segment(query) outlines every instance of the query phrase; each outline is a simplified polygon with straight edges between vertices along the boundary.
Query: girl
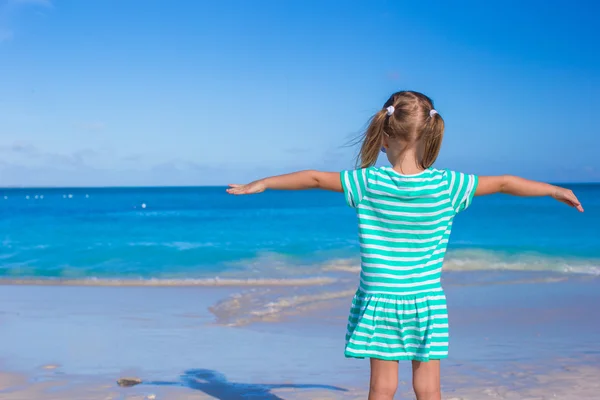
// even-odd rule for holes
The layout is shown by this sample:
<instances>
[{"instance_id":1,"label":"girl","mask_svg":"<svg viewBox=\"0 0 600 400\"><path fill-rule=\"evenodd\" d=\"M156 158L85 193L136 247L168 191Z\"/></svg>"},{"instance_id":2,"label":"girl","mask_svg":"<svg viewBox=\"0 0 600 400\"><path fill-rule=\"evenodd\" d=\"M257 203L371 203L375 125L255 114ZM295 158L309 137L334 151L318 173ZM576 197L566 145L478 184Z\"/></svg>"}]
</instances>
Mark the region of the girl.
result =
<instances>
[{"instance_id":1,"label":"girl","mask_svg":"<svg viewBox=\"0 0 600 400\"><path fill-rule=\"evenodd\" d=\"M432 168L440 150L444 129L444 121L427 96L413 91L401 91L392 95L380 111L374 115L364 135L360 153L360 169L338 173L304 171L260 180L244 185L230 185L228 193L236 195L261 193L267 189L294 190L317 188L344 193L347 203L357 211L361 257L360 283L352 304L347 328L345 356L355 358L370 358L371 371L369 400L392 400L398 381L398 360L412 360L413 386L418 400L440 400L440 360L448 356L448 322L446 300L440 281L441 270L454 216L468 207L474 196L503 193L519 196L550 196L582 212L583 208L571 190L512 176L496 176L480 177L457 172ZM380 150L386 154L392 167L374 167Z\"/></svg>"}]
</instances>

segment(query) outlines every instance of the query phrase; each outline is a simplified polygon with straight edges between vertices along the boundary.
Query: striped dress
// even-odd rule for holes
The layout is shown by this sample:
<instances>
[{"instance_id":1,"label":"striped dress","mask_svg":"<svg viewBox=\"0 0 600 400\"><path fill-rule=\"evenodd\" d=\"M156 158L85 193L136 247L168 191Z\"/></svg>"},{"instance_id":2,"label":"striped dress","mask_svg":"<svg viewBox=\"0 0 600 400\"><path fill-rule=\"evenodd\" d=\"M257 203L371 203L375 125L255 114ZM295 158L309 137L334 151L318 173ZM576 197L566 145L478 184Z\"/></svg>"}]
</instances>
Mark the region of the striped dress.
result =
<instances>
[{"instance_id":1,"label":"striped dress","mask_svg":"<svg viewBox=\"0 0 600 400\"><path fill-rule=\"evenodd\" d=\"M441 284L441 271L454 216L470 205L478 182L477 176L450 171L428 169L417 175L402 175L391 168L371 168L341 172L341 179L347 203L357 211L361 252L361 270L359 287L353 300L347 327L345 357L424 361L446 358L448 354L448 318L446 300Z\"/></svg>"}]
</instances>

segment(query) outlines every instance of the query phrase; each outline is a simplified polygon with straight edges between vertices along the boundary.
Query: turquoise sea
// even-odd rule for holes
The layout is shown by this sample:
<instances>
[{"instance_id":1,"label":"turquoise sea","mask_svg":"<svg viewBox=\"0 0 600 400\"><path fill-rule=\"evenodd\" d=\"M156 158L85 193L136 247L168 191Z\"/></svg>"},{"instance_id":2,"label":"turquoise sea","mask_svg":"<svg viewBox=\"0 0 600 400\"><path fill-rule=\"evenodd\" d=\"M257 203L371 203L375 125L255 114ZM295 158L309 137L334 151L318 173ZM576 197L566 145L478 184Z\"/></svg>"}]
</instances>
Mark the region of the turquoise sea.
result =
<instances>
[{"instance_id":1,"label":"turquoise sea","mask_svg":"<svg viewBox=\"0 0 600 400\"><path fill-rule=\"evenodd\" d=\"M359 256L355 215L340 194L313 191L301 192L271 192L256 196L234 197L227 195L222 187L190 187L186 188L0 189L0 278L6 280L49 279L83 279L92 283L168 280L172 284L220 280L271 279L275 280L328 278L337 273L357 271ZM571 185L587 210L583 215L551 199L526 199L499 195L475 199L472 207L456 218L445 270L518 270L600 274L600 185Z\"/></svg>"}]
</instances>

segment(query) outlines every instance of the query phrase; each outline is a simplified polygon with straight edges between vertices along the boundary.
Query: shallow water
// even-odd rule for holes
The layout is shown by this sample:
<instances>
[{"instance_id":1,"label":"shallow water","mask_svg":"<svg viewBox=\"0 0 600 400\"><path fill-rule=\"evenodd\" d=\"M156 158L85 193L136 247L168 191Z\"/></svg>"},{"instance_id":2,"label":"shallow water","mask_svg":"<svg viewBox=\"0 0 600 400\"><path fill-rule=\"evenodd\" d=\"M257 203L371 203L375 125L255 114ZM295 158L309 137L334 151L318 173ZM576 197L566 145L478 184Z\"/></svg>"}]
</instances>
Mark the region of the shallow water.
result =
<instances>
[{"instance_id":1,"label":"shallow water","mask_svg":"<svg viewBox=\"0 0 600 400\"><path fill-rule=\"evenodd\" d=\"M6 280L25 279L96 279L89 283L107 284L140 279L168 279L173 284L191 284L187 280L220 278L221 284L228 284L227 279L266 278L281 280L333 275L341 269L357 270L358 248L356 221L353 210L346 206L342 195L322 192L272 192L257 196L235 197L226 195L223 188L107 188L103 189L0 189L0 276ZM580 214L550 199L526 199L503 196L476 198L471 208L456 218L445 270L488 270L492 269L535 270L600 274L600 185L579 185L574 188L586 208L586 213Z\"/></svg>"}]
</instances>

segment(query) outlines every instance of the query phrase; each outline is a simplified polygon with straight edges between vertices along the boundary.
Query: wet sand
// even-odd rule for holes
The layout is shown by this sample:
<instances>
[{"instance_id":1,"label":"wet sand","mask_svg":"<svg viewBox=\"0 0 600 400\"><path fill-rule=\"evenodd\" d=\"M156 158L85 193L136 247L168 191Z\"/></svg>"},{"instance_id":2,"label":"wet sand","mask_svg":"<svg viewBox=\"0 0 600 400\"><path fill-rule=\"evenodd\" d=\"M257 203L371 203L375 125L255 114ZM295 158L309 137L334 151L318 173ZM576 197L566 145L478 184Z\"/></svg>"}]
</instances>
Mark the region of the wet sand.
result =
<instances>
[{"instance_id":1,"label":"wet sand","mask_svg":"<svg viewBox=\"0 0 600 400\"><path fill-rule=\"evenodd\" d=\"M321 296L315 307L276 309L268 318L238 327L222 326L210 309L232 297L251 302L254 288L20 286L2 286L0 292L0 399L214 399L365 399L368 386L368 361L343 358L343 342L349 299L344 296ZM474 280L467 275L452 275L446 287L450 307L451 339L450 358L441 364L444 399L600 399L600 308L600 280L595 277L568 276L564 279L536 281L529 276L514 274ZM402 364L398 399L412 399L409 366ZM124 376L140 377L144 383L130 388L120 388L115 381ZM289 299L293 292L286 290Z\"/></svg>"},{"instance_id":2,"label":"wet sand","mask_svg":"<svg viewBox=\"0 0 600 400\"><path fill-rule=\"evenodd\" d=\"M201 373L190 371L188 375L177 381L143 383L134 387L121 388L114 381L96 377L60 376L51 377L45 376L43 382L36 382L37 377L6 373L0 373L0 399L9 400L40 399L54 400L71 399L108 400L129 399L207 400L211 399L232 400L258 399L273 400L319 400L366 399L368 393L363 389L335 387L305 387L299 384L243 384L232 382L217 382L203 380ZM517 388L512 385L496 385L492 382L469 382L469 387L446 391L442 398L450 400L519 399L561 399L566 400L597 399L600 392L600 368L579 367L548 375L529 375L530 386ZM414 399L410 389L403 385L396 398ZM503 375L506 382L511 381L521 373Z\"/></svg>"}]
</instances>

